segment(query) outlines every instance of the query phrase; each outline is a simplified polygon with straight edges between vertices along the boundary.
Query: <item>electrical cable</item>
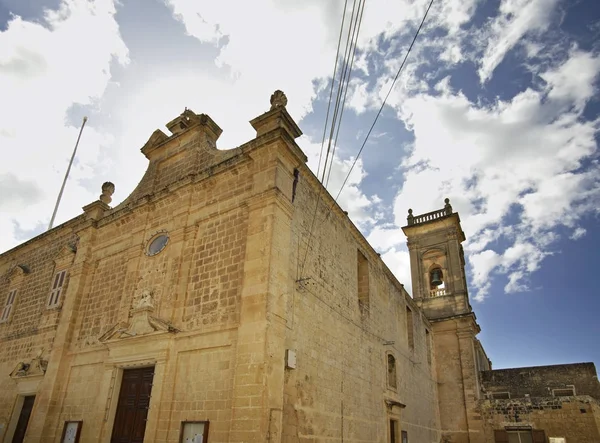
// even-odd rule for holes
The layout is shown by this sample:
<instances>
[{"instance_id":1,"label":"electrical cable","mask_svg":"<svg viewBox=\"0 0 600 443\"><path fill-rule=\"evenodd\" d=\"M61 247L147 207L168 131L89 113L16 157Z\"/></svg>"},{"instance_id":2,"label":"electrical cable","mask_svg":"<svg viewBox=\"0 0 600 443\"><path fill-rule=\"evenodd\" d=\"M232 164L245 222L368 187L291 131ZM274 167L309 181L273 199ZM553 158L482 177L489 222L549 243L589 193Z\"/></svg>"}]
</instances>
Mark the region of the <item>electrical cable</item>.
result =
<instances>
[{"instance_id":1,"label":"electrical cable","mask_svg":"<svg viewBox=\"0 0 600 443\"><path fill-rule=\"evenodd\" d=\"M326 170L331 149L331 143L335 129L341 96L348 66L348 50L351 43L351 36L354 22L356 6L356 0L354 0L348 30L348 34L345 47L340 78L336 95L336 99L333 118L332 119L332 123L330 128L330 132L324 165L324 169L322 173L321 183L324 183ZM360 7L361 0L359 0L359 5ZM356 22L358 18L358 14L357 13ZM331 80L335 82L335 79Z\"/></svg>"},{"instance_id":2,"label":"electrical cable","mask_svg":"<svg viewBox=\"0 0 600 443\"><path fill-rule=\"evenodd\" d=\"M350 175L360 156L377 121L401 73L424 24L431 8L433 4L434 0L431 0L425 12L422 20L414 35L410 45L400 66L385 97L367 134L346 176L338 193L334 199L334 203L330 206L326 216L327 217L340 196L343 189L348 180ZM305 265L307 257L317 212L320 199L321 192L320 190L318 197L309 233L305 254L301 268L301 275L303 275ZM326 165L327 163L327 156L326 158Z\"/></svg>"},{"instance_id":3,"label":"electrical cable","mask_svg":"<svg viewBox=\"0 0 600 443\"><path fill-rule=\"evenodd\" d=\"M359 12L356 13L356 21L354 18L356 7L356 0L354 0L352 9L351 18L348 30L348 37L346 43L346 48L344 52L344 58L342 64L342 74L338 83L338 90L336 94L336 103L334 109L334 114L332 118L331 130L328 145L327 153L325 159L323 172L322 185L325 178L325 173L327 168L328 158L331 146L331 142L333 135L339 108L341 93L348 66L348 57L352 49L351 43L356 36L356 42L358 38L356 24L359 19ZM304 256L300 270L300 276L303 274L314 227L319 204L323 190L319 190L308 234L307 244ZM326 119L321 149L321 153L317 170L317 178L319 173L327 125ZM359 0L360 19L362 23L362 11L364 11L364 4L366 0ZM332 80L332 92L335 81L335 70ZM352 33L352 40L350 37L353 28L355 32ZM353 20L356 25L352 28ZM340 31L340 42L341 38L342 29ZM344 12L347 9L345 4ZM338 47L338 56L339 54L339 45ZM355 58L353 54L352 60ZM329 114L329 106L327 115ZM354 47L357 47L355 42Z\"/></svg>"},{"instance_id":4,"label":"electrical cable","mask_svg":"<svg viewBox=\"0 0 600 443\"><path fill-rule=\"evenodd\" d=\"M421 30L425 22L434 0L431 0L426 10L422 20L415 34L404 58L386 96L383 101L381 106L362 144L340 189L334 200L337 201L351 173L359 158L376 123L394 87L396 82L400 75L408 57ZM333 207L333 205L331 205L330 212Z\"/></svg>"},{"instance_id":5,"label":"electrical cable","mask_svg":"<svg viewBox=\"0 0 600 443\"><path fill-rule=\"evenodd\" d=\"M339 36L333 73L327 109L325 122L319 159L317 170L317 177L319 172L322 158L325 139L327 126L329 119L329 115L335 80L336 73L337 69L343 31L348 0L345 0Z\"/></svg>"},{"instance_id":6,"label":"electrical cable","mask_svg":"<svg viewBox=\"0 0 600 443\"><path fill-rule=\"evenodd\" d=\"M331 162L328 173L326 183L323 183L326 189L329 183L333 162L342 120L348 90L354 61L356 53L358 38L362 21L363 12L364 12L365 1L363 1L358 22L358 27L356 30L356 37L354 41L354 47L348 73L348 77L346 83L343 100L341 106L341 110L339 118L331 156Z\"/></svg>"}]
</instances>

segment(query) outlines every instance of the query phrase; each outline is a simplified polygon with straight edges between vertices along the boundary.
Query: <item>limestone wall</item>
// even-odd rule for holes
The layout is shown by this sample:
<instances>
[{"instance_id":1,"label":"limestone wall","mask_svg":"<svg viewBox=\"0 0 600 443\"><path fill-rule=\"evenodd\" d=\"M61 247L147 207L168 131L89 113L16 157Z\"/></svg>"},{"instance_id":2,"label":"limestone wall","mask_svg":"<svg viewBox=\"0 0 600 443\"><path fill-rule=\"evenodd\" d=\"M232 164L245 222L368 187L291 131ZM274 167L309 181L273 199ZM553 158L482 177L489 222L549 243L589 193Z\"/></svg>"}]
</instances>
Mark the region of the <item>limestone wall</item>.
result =
<instances>
[{"instance_id":1,"label":"limestone wall","mask_svg":"<svg viewBox=\"0 0 600 443\"><path fill-rule=\"evenodd\" d=\"M20 362L29 363L40 351L43 358L47 358L52 351L56 334L56 328L61 316L61 307L47 309L47 304L56 267L56 260L60 260L62 250L75 243L76 239L71 230L79 221L75 220L57 232L53 232L42 236L35 242L29 242L0 257L0 311L4 307L9 290L17 290L9 319L0 323L0 441L8 428L13 408L17 403L18 387L9 376ZM35 392L35 383L24 388L24 394L31 394ZM67 275L60 304L64 301L64 295L69 283ZM66 251L67 259L74 254ZM24 266L25 271L17 266Z\"/></svg>"},{"instance_id":2,"label":"limestone wall","mask_svg":"<svg viewBox=\"0 0 600 443\"><path fill-rule=\"evenodd\" d=\"M595 443L600 441L600 431L598 426L600 422L600 408L596 400L588 396L578 396L574 397L556 398L551 397L524 399L484 400L480 401L480 410L485 423L486 442L494 443L494 430L503 429L534 429L543 430L547 438L552 437L564 437L567 442L588 443Z\"/></svg>"},{"instance_id":3,"label":"limestone wall","mask_svg":"<svg viewBox=\"0 0 600 443\"><path fill-rule=\"evenodd\" d=\"M600 400L600 387L594 363L578 363L574 364L555 365L482 371L482 382L486 391L490 394L502 392L510 394L510 398L521 398L527 395L531 397L551 397L554 390L559 390L567 388L572 388L575 395L589 395Z\"/></svg>"},{"instance_id":4,"label":"limestone wall","mask_svg":"<svg viewBox=\"0 0 600 443\"><path fill-rule=\"evenodd\" d=\"M493 431L499 429L509 429L517 427L528 427L545 431L546 437L563 437L568 442L588 443L600 441L600 410L598 400L600 396L600 387L593 362L573 364L517 368L483 371L481 375L482 387L487 398L479 402L478 408L483 419L487 441L493 442Z\"/></svg>"},{"instance_id":5,"label":"limestone wall","mask_svg":"<svg viewBox=\"0 0 600 443\"><path fill-rule=\"evenodd\" d=\"M307 170L300 174L294 203L290 271L299 281L287 296L286 321L286 348L296 351L297 367L286 370L283 442L363 441L388 442L390 437L389 419L398 420L398 440L402 429L408 432L410 442L439 442L436 384L427 342L432 337L424 332L431 327L399 283L393 279L379 258L337 206L330 212L331 200L321 198L313 229L309 235L318 196L315 191L315 180ZM361 253L368 263L368 296L358 287L365 283L359 265ZM393 355L396 363L396 387L388 383L388 354ZM409 340L407 309L412 311L412 344ZM392 404L405 404L405 409Z\"/></svg>"}]
</instances>

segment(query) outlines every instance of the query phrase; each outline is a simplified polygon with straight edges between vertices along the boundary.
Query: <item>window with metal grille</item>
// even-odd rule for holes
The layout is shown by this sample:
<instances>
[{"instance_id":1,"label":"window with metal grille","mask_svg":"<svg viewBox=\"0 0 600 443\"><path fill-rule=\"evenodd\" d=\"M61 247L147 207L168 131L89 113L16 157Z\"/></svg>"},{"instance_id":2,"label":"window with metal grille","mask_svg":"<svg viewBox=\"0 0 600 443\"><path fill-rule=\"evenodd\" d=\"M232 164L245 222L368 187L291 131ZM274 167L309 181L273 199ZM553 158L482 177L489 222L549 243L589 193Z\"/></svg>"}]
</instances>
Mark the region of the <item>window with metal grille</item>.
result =
<instances>
[{"instance_id":1,"label":"window with metal grille","mask_svg":"<svg viewBox=\"0 0 600 443\"><path fill-rule=\"evenodd\" d=\"M545 431L541 430L521 429L508 429L504 430L494 430L495 443L546 443Z\"/></svg>"},{"instance_id":2,"label":"window with metal grille","mask_svg":"<svg viewBox=\"0 0 600 443\"><path fill-rule=\"evenodd\" d=\"M64 285L66 273L66 270L56 272L54 278L50 295L48 301L47 308L52 308L58 306Z\"/></svg>"},{"instance_id":3,"label":"window with metal grille","mask_svg":"<svg viewBox=\"0 0 600 443\"><path fill-rule=\"evenodd\" d=\"M552 393L554 397L575 396L575 390L574 386L568 384L566 388L554 389L553 388Z\"/></svg>"},{"instance_id":4,"label":"window with metal grille","mask_svg":"<svg viewBox=\"0 0 600 443\"><path fill-rule=\"evenodd\" d=\"M9 320L13 307L17 292L17 291L18 290L14 289L9 292L5 302L5 304L0 317L0 322L6 322Z\"/></svg>"}]
</instances>

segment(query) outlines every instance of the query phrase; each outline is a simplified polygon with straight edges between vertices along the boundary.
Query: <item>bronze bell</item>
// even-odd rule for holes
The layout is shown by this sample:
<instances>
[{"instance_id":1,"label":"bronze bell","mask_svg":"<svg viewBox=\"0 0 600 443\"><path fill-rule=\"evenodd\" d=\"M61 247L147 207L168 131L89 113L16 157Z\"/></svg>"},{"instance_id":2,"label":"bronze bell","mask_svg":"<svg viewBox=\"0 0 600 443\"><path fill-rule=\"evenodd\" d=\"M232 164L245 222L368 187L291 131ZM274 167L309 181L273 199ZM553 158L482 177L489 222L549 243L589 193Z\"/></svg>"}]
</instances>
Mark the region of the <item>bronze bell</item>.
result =
<instances>
[{"instance_id":1,"label":"bronze bell","mask_svg":"<svg viewBox=\"0 0 600 443\"><path fill-rule=\"evenodd\" d=\"M442 278L442 274L441 269L437 268L431 271L431 280L430 282L432 286L436 287L442 284L443 283Z\"/></svg>"}]
</instances>

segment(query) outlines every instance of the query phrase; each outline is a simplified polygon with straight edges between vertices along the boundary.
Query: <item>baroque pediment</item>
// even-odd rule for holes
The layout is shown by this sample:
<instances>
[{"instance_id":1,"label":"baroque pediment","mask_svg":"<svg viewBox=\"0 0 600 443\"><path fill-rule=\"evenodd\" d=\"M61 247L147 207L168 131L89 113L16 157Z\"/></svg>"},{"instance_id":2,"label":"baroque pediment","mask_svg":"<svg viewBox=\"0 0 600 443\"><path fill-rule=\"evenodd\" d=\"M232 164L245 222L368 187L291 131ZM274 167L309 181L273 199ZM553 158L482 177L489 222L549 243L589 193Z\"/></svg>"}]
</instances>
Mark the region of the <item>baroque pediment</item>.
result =
<instances>
[{"instance_id":1,"label":"baroque pediment","mask_svg":"<svg viewBox=\"0 0 600 443\"><path fill-rule=\"evenodd\" d=\"M18 363L10 374L11 379L19 379L27 377L32 377L43 376L47 370L48 361L41 358L41 352L38 355L30 360L22 361Z\"/></svg>"},{"instance_id":2,"label":"baroque pediment","mask_svg":"<svg viewBox=\"0 0 600 443\"><path fill-rule=\"evenodd\" d=\"M149 311L143 311L135 314L129 323L123 322L114 325L97 339L102 343L111 341L136 337L159 332L172 333L180 331L168 322L159 318L149 315Z\"/></svg>"},{"instance_id":3,"label":"baroque pediment","mask_svg":"<svg viewBox=\"0 0 600 443\"><path fill-rule=\"evenodd\" d=\"M154 311L154 303L151 292L145 291L140 299L131 311L129 322L121 322L113 326L101 336L97 339L103 343L123 339L158 333L171 333L180 332L177 328L167 321L159 318L152 315Z\"/></svg>"}]
</instances>

